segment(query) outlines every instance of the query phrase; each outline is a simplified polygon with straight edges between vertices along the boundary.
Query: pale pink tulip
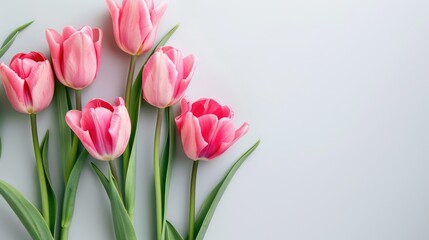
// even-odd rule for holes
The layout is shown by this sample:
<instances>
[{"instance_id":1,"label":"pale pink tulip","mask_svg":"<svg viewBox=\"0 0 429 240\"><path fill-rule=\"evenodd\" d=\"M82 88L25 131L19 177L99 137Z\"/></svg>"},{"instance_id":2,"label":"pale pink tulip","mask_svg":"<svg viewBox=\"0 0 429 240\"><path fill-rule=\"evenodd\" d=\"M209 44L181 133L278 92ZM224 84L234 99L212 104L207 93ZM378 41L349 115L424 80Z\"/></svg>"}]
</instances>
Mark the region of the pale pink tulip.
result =
<instances>
[{"instance_id":1,"label":"pale pink tulip","mask_svg":"<svg viewBox=\"0 0 429 240\"><path fill-rule=\"evenodd\" d=\"M189 55L183 58L182 54L178 49L168 46L158 48L148 61L144 68L142 76L142 86L144 99L153 106L160 108L171 106L180 101L184 94L190 82L195 70L196 64L196 59L194 55Z\"/></svg>"},{"instance_id":2,"label":"pale pink tulip","mask_svg":"<svg viewBox=\"0 0 429 240\"><path fill-rule=\"evenodd\" d=\"M95 79L98 72L100 62L102 35L101 29L87 26L77 30L70 26L66 26L61 34L52 29L46 29L46 36L48 43L55 72L57 77L62 84L68 87L79 90L89 86Z\"/></svg>"},{"instance_id":3,"label":"pale pink tulip","mask_svg":"<svg viewBox=\"0 0 429 240\"><path fill-rule=\"evenodd\" d=\"M204 98L192 103L188 99L183 99L181 103L182 111L181 115L175 119L181 138L185 153L191 160L210 160L225 152L232 144L247 132L248 128L248 123L244 123L241 127L235 130L232 119L233 113L228 106L222 106L214 100Z\"/></svg>"},{"instance_id":4,"label":"pale pink tulip","mask_svg":"<svg viewBox=\"0 0 429 240\"><path fill-rule=\"evenodd\" d=\"M113 106L109 103L101 99L93 99L86 105L82 111L74 110L70 110L65 116L66 122L80 140L89 153L96 159L109 161L118 158L124 151L128 143L131 131L131 125L129 115L122 98L117 97Z\"/></svg>"},{"instance_id":5,"label":"pale pink tulip","mask_svg":"<svg viewBox=\"0 0 429 240\"><path fill-rule=\"evenodd\" d=\"M54 91L54 76L49 62L40 52L31 52L29 53L20 53L14 56L9 67L3 63L0 66L0 74L6 94L11 104L16 111L24 113L33 114L41 111L49 105L52 99Z\"/></svg>"},{"instance_id":6,"label":"pale pink tulip","mask_svg":"<svg viewBox=\"0 0 429 240\"><path fill-rule=\"evenodd\" d=\"M164 2L155 7L153 0L122 0L122 7L113 0L106 0L110 13L112 19L114 35L118 47L125 52L131 55L139 55L151 49L155 41L158 27L161 18L165 12L168 3Z\"/></svg>"}]
</instances>

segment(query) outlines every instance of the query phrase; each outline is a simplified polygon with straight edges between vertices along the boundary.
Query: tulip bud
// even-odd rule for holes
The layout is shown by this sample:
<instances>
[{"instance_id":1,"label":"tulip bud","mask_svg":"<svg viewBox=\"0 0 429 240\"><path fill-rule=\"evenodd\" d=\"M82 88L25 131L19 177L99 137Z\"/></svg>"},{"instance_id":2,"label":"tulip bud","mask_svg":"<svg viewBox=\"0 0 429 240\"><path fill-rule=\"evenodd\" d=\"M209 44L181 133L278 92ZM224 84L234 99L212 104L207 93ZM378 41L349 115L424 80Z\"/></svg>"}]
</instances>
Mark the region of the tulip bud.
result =
<instances>
[{"instance_id":1,"label":"tulip bud","mask_svg":"<svg viewBox=\"0 0 429 240\"><path fill-rule=\"evenodd\" d=\"M115 40L119 48L123 51L131 55L139 55L151 49L155 41L158 27L161 18L165 12L168 5L164 2L155 7L153 0L123 0L122 7L113 0L106 0L111 15Z\"/></svg>"},{"instance_id":2,"label":"tulip bud","mask_svg":"<svg viewBox=\"0 0 429 240\"><path fill-rule=\"evenodd\" d=\"M180 101L184 94L190 82L195 70L196 64L196 59L194 55L189 55L183 58L181 53L178 49L168 46L158 48L148 61L144 68L142 76L142 82L143 96L146 101L152 105L159 108L163 108L171 106Z\"/></svg>"},{"instance_id":3,"label":"tulip bud","mask_svg":"<svg viewBox=\"0 0 429 240\"><path fill-rule=\"evenodd\" d=\"M107 102L101 99L93 99L86 105L82 111L76 110L70 110L66 115L65 119L68 125L80 140L92 157L99 160L113 160L119 157L124 152L129 140L131 129L131 124L127 109L126 109L123 98L118 97L115 100L114 106Z\"/></svg>"},{"instance_id":4,"label":"tulip bud","mask_svg":"<svg viewBox=\"0 0 429 240\"><path fill-rule=\"evenodd\" d=\"M14 56L9 67L3 63L0 66L0 75L8 98L11 104L16 111L24 113L33 114L41 111L49 105L52 99L54 91L54 78L50 63L43 55L42 53L36 52L31 52L29 53L20 53Z\"/></svg>"},{"instance_id":5,"label":"tulip bud","mask_svg":"<svg viewBox=\"0 0 429 240\"><path fill-rule=\"evenodd\" d=\"M193 160L210 160L222 154L236 141L248 131L248 123L245 123L235 131L232 119L233 113L228 106L222 106L213 99L201 99L193 103L186 99L183 99L181 103L182 110L181 114L175 119L178 130L181 137L183 147L186 155Z\"/></svg>"},{"instance_id":6,"label":"tulip bud","mask_svg":"<svg viewBox=\"0 0 429 240\"><path fill-rule=\"evenodd\" d=\"M101 29L86 26L77 31L72 27L69 26L64 28L62 35L52 29L46 30L46 37L50 48L53 65L57 77L62 84L68 87L79 90L89 86L95 79L98 72L100 60L102 36L102 32Z\"/></svg>"}]
</instances>

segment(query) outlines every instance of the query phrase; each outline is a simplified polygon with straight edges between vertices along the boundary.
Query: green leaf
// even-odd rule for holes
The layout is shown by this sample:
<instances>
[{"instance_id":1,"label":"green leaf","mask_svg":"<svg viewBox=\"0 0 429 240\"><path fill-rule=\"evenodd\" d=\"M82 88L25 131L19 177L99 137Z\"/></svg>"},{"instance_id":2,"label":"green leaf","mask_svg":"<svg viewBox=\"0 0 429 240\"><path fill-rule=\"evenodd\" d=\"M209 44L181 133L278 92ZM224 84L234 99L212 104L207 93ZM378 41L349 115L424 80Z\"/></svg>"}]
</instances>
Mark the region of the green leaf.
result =
<instances>
[{"instance_id":1,"label":"green leaf","mask_svg":"<svg viewBox=\"0 0 429 240\"><path fill-rule=\"evenodd\" d=\"M49 210L49 215L50 229L53 236L55 233L57 210L58 205L57 200L50 176L49 166L48 161L48 151L49 135L49 131L46 131L45 135L43 139L40 147L42 155L42 159L44 172L46 180L48 194Z\"/></svg>"},{"instance_id":2,"label":"green leaf","mask_svg":"<svg viewBox=\"0 0 429 240\"><path fill-rule=\"evenodd\" d=\"M236 172L242 164L254 150L259 146L260 140L258 140L255 144L240 157L229 170L224 177L219 183L206 198L201 208L195 223L196 240L203 240L211 220L214 214L216 208L219 202L229 183Z\"/></svg>"},{"instance_id":3,"label":"green leaf","mask_svg":"<svg viewBox=\"0 0 429 240\"><path fill-rule=\"evenodd\" d=\"M165 240L183 240L183 239L176 229L174 227L169 221L166 221L166 235Z\"/></svg>"},{"instance_id":4,"label":"green leaf","mask_svg":"<svg viewBox=\"0 0 429 240\"><path fill-rule=\"evenodd\" d=\"M160 170L161 170L161 180L162 202L163 224L164 229L166 226L165 222L166 220L168 202L168 198L170 183L171 174L173 166L174 154L175 156L176 140L175 131L176 131L172 106L165 109L166 122L168 131L167 130L167 135L165 145L162 154ZM163 230L164 235L165 230Z\"/></svg>"},{"instance_id":5,"label":"green leaf","mask_svg":"<svg viewBox=\"0 0 429 240\"><path fill-rule=\"evenodd\" d=\"M127 174L125 178L124 203L126 207L127 212L131 220L132 221L133 221L134 215L135 197L136 175L136 167L135 169L136 161L136 149L134 145L136 144L136 141L134 141L129 161L128 167Z\"/></svg>"},{"instance_id":6,"label":"green leaf","mask_svg":"<svg viewBox=\"0 0 429 240\"><path fill-rule=\"evenodd\" d=\"M106 178L103 173L99 170L97 166L91 163L93 168L103 185L110 200L114 229L115 227L115 235L117 240L133 240L137 239L133 225L123 204L122 200L118 191L115 185L115 181L109 169L109 179Z\"/></svg>"},{"instance_id":7,"label":"green leaf","mask_svg":"<svg viewBox=\"0 0 429 240\"><path fill-rule=\"evenodd\" d=\"M4 198L20 220L29 233L33 240L53 240L50 230L42 216L38 210L18 191L10 185L0 179L0 193Z\"/></svg>"},{"instance_id":8,"label":"green leaf","mask_svg":"<svg viewBox=\"0 0 429 240\"><path fill-rule=\"evenodd\" d=\"M34 22L35 21L31 21L17 28L10 33L5 40L0 48L0 59L10 47L20 32L26 28Z\"/></svg>"},{"instance_id":9,"label":"green leaf","mask_svg":"<svg viewBox=\"0 0 429 240\"><path fill-rule=\"evenodd\" d=\"M65 121L65 116L67 112L71 109L71 102L70 97L67 90L65 86L64 86L58 81L56 81L55 97L57 105L57 112L59 128L59 147L60 155L63 168L64 178L64 183L67 183L68 174L71 169L69 171L69 158L71 150L72 142L72 134L71 130L68 126Z\"/></svg>"},{"instance_id":10,"label":"green leaf","mask_svg":"<svg viewBox=\"0 0 429 240\"><path fill-rule=\"evenodd\" d=\"M61 226L63 230L68 232L69 226L70 226L74 211L76 195L81 173L85 162L88 157L88 152L84 149L80 154L76 162L75 163L68 180L64 192L64 196L62 212Z\"/></svg>"}]
</instances>

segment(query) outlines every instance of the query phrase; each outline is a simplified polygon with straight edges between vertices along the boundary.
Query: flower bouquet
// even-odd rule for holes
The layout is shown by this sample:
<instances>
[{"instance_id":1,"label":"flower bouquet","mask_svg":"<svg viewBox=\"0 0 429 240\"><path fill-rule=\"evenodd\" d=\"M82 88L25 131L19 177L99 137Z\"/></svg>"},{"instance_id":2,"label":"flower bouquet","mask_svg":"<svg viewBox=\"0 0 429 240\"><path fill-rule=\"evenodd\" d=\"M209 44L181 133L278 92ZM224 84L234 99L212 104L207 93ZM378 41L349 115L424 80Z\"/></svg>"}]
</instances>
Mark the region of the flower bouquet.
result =
<instances>
[{"instance_id":1,"label":"flower bouquet","mask_svg":"<svg viewBox=\"0 0 429 240\"><path fill-rule=\"evenodd\" d=\"M164 2L156 4L151 0L125 0L120 4L112 0L105 0L111 17L116 45L130 58L127 78L124 82L125 92L111 103L96 96L86 103L81 102L84 91L96 79L100 67L101 51L104 36L102 29L86 26L77 29L68 25L61 30L47 29L45 33L50 52L50 58L40 52L18 53L11 59L10 64L0 63L0 76L8 99L14 110L29 115L41 206L36 206L28 200L14 187L0 180L0 194L8 203L33 239L68 239L74 211L76 196L82 170L90 162L94 173L99 179L110 202L114 230L116 239L137 239L134 220L135 210L136 174L153 174L155 192L146 193L155 199L156 238L160 240L169 239L203 239L221 197L238 168L258 146L259 141L241 155L207 196L198 212L195 206L197 174L199 162L208 162L220 156L248 131L249 123L244 123L236 129L233 120L233 110L211 98L203 98L193 101L184 96L196 70L197 58L193 54L185 55L178 49L166 44L179 26L175 26L157 42L157 30L168 5ZM181 164L176 159L176 139L180 139L185 155L194 162L190 178L188 231L185 237L181 236L172 223L167 220L170 180L174 163ZM136 172L136 163L148 160L139 158L140 144L137 140L142 100L157 109L157 115L152 156L153 168L143 173ZM53 132L59 136L59 158L61 162L63 180L51 178L48 156L49 148L49 130L40 140L37 125L37 114L50 106L53 100L56 109L58 128ZM6 39L0 49L0 57L8 50L19 33L29 26L31 22L14 30ZM137 67L138 57L146 59L141 66ZM61 191L54 191L53 183L61 185ZM3 139L3 145L7 147L7 139ZM107 83L109 79L98 79ZM180 113L174 114L179 109Z\"/></svg>"}]
</instances>

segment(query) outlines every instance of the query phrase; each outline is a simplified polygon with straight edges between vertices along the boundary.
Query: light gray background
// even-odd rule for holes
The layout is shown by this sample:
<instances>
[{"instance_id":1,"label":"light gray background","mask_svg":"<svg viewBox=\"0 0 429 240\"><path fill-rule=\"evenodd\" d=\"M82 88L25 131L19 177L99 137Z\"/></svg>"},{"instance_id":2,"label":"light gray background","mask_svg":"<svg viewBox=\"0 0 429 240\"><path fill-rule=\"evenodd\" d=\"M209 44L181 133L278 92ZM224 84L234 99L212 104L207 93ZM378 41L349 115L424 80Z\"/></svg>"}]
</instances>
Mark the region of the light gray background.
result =
<instances>
[{"instance_id":1,"label":"light gray background","mask_svg":"<svg viewBox=\"0 0 429 240\"><path fill-rule=\"evenodd\" d=\"M220 159L200 165L197 190L198 205L235 159L258 139L262 139L262 144L237 173L221 201L206 236L207 240L264 239L331 240L358 239L429 240L429 60L429 2L425 0L316 0L284 1L172 0L159 31L161 37L176 23L182 24L170 43L186 53L198 55L198 68L187 94L193 100L202 97L213 97L235 110L237 126L247 120L251 130ZM110 18L104 1L14 0L2 5L0 17L0 38L4 39L13 28L29 20L37 21L19 36L16 42L2 60L8 63L15 52L36 50L48 53L43 30L49 27L60 30L67 25L80 27L86 24L101 27L105 33L100 71L97 79L84 93L84 102L94 97L101 97L110 101L124 92L128 57L115 47L112 34ZM12 110L1 89L0 129L4 150L0 163L0 178L12 184L34 202L38 196L28 117ZM77 198L75 216L71 225L70 239L113 239L109 205L103 189L88 166L83 172ZM155 110L145 104L139 131L138 187L135 224L139 239L154 239L151 151ZM187 228L188 188L191 162L184 157L180 148L173 175L168 217L183 235ZM0 239L29 239L26 232L5 202L0 200ZM52 107L39 115L40 132L51 128L50 162L57 161L57 138L54 112ZM58 164L53 163L52 172L58 172ZM61 180L56 173L54 179Z\"/></svg>"}]
</instances>

